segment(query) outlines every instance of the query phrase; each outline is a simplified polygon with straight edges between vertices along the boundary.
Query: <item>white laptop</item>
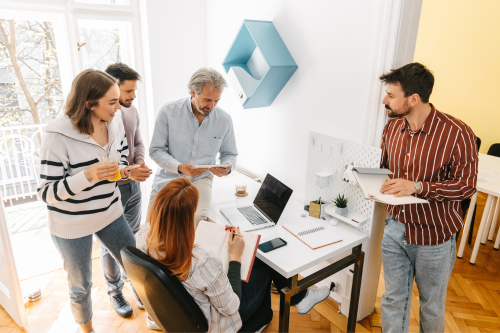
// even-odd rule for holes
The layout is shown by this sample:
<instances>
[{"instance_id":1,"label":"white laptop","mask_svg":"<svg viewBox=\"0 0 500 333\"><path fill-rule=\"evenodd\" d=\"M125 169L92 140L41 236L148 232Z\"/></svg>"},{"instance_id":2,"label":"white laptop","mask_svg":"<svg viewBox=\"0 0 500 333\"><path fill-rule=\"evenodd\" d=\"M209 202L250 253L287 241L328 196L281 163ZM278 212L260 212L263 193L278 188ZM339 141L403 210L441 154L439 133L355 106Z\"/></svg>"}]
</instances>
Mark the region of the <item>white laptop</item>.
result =
<instances>
[{"instance_id":1,"label":"white laptop","mask_svg":"<svg viewBox=\"0 0 500 333\"><path fill-rule=\"evenodd\" d=\"M240 231L250 231L270 227L274 227L277 223L285 208L293 192L294 191L268 173L252 205L241 207L226 207L220 209L221 213L229 220L230 224L236 227L240 227Z\"/></svg>"}]
</instances>

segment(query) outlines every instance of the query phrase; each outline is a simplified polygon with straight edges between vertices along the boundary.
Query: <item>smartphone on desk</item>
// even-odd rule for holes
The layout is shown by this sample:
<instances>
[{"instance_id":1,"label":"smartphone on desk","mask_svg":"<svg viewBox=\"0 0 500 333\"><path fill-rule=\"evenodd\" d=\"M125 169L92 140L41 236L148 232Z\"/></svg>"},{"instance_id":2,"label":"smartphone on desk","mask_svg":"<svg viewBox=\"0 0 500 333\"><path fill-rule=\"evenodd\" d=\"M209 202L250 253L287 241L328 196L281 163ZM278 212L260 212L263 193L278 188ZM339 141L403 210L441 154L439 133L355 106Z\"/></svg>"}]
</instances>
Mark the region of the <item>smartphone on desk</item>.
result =
<instances>
[{"instance_id":1,"label":"smartphone on desk","mask_svg":"<svg viewBox=\"0 0 500 333\"><path fill-rule=\"evenodd\" d=\"M261 244L257 247L263 252L268 252L284 246L287 245L287 242L280 238L276 238Z\"/></svg>"}]
</instances>

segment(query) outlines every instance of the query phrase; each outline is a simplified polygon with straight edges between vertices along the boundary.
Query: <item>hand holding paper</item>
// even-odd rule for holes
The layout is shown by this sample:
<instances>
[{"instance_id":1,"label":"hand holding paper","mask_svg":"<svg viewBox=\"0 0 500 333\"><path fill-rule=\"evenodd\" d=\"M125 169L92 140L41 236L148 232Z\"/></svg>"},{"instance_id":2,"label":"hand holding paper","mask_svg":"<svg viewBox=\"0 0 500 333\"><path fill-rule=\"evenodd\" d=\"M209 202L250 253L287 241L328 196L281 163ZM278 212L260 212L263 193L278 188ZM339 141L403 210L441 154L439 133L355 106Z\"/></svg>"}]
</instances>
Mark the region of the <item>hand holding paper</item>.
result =
<instances>
[{"instance_id":1,"label":"hand holding paper","mask_svg":"<svg viewBox=\"0 0 500 333\"><path fill-rule=\"evenodd\" d=\"M414 204L418 203L427 204L428 201L412 195L416 190L414 186L414 183L408 180L396 179L390 179L389 176L393 173L387 169L367 168L356 168L353 172L366 199L370 199L392 205L397 205ZM414 189L409 189L411 183ZM393 195L393 193L397 193L401 195ZM385 188L384 192L380 191Z\"/></svg>"},{"instance_id":2,"label":"hand holding paper","mask_svg":"<svg viewBox=\"0 0 500 333\"><path fill-rule=\"evenodd\" d=\"M380 190L381 193L386 194L394 194L394 197L408 196L416 192L415 182L409 180L401 179L387 179Z\"/></svg>"}]
</instances>

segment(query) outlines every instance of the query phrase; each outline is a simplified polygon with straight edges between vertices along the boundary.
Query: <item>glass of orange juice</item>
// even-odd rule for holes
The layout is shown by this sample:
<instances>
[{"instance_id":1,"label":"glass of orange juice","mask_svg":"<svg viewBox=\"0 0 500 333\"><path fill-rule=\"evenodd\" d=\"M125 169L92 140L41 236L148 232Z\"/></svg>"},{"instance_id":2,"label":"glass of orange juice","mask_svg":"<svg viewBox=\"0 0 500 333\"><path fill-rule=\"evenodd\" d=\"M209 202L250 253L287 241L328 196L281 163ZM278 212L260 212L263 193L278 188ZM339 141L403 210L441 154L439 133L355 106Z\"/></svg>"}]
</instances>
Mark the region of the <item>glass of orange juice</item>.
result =
<instances>
[{"instance_id":1,"label":"glass of orange juice","mask_svg":"<svg viewBox=\"0 0 500 333\"><path fill-rule=\"evenodd\" d=\"M101 163L116 163L117 167L117 169L112 171L118 171L118 173L112 178L108 179L108 181L117 181L121 179L121 173L118 166L119 166L120 158L121 158L121 154L117 152L111 152L107 154L109 155L103 155L101 158Z\"/></svg>"}]
</instances>

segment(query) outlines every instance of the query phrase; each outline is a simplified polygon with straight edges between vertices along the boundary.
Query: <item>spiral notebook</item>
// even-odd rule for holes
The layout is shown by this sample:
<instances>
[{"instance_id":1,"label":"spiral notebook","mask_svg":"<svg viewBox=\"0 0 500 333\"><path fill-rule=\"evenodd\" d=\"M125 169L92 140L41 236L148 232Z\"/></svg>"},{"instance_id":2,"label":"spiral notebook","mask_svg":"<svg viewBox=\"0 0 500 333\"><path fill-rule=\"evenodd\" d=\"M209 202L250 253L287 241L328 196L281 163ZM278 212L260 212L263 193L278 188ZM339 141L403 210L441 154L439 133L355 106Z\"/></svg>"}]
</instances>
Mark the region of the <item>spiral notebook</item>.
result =
<instances>
[{"instance_id":1,"label":"spiral notebook","mask_svg":"<svg viewBox=\"0 0 500 333\"><path fill-rule=\"evenodd\" d=\"M289 232L313 250L326 246L337 243L342 241L342 239L326 229L324 226L317 222L310 219L307 219L302 222L298 223L289 224L283 225L283 228Z\"/></svg>"}]
</instances>

